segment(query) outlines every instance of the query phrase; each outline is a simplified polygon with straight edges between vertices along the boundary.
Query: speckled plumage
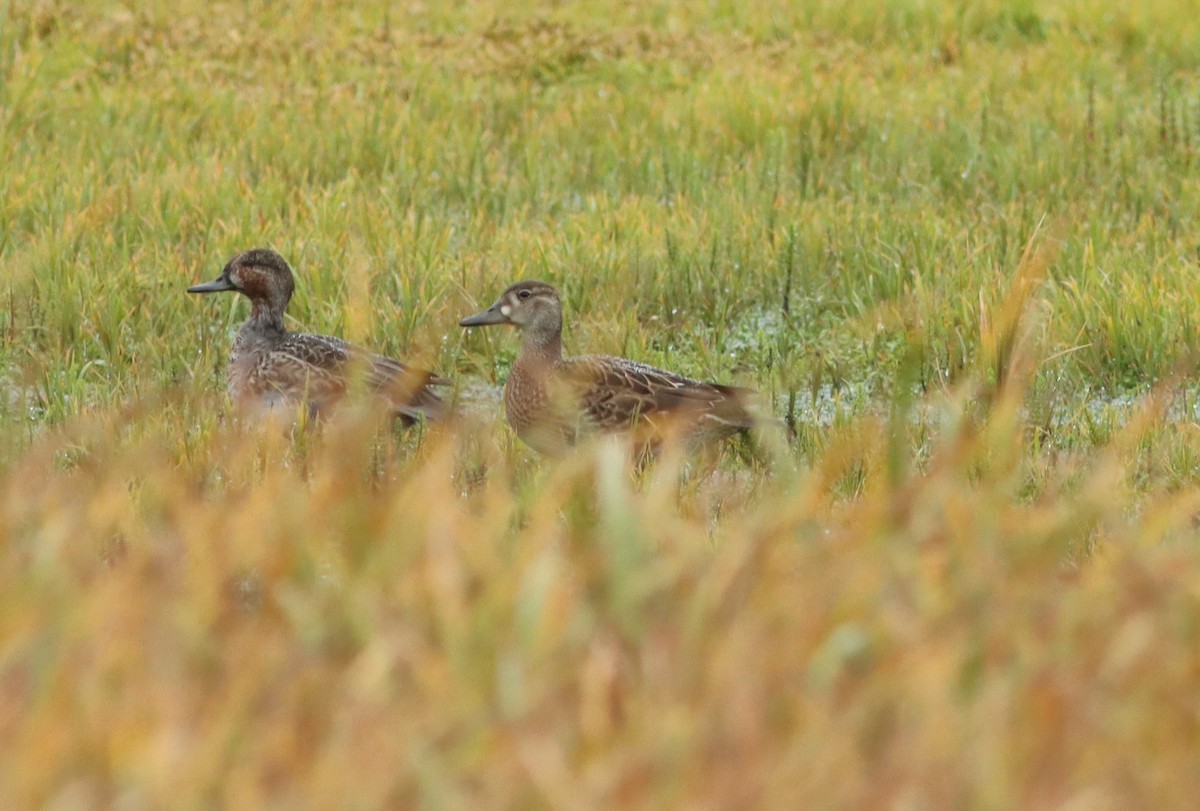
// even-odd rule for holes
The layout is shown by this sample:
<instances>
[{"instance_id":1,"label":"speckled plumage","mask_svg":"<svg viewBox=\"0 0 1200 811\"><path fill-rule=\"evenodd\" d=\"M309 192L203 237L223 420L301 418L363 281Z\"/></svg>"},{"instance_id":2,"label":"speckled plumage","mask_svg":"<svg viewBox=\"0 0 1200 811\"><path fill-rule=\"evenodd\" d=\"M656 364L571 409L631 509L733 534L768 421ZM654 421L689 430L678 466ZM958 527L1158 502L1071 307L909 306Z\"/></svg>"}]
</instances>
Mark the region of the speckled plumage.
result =
<instances>
[{"instance_id":1,"label":"speckled plumage","mask_svg":"<svg viewBox=\"0 0 1200 811\"><path fill-rule=\"evenodd\" d=\"M252 312L235 337L228 370L228 386L231 397L241 410L294 408L304 403L314 415L328 408L347 394L356 379L361 379L364 388L385 399L393 414L409 423L422 416L435 420L444 413L444 404L430 387L448 383L426 371L414 369L398 361L371 353L333 336L291 332L284 326L284 314L295 286L291 269L279 254L265 250L251 250L233 257L215 281L188 289L200 293L236 290L250 298Z\"/></svg>"},{"instance_id":2,"label":"speckled plumage","mask_svg":"<svg viewBox=\"0 0 1200 811\"><path fill-rule=\"evenodd\" d=\"M574 444L580 434L631 431L640 442L655 443L672 433L692 444L716 440L754 427L756 420L747 409L747 400L754 395L750 390L698 381L624 358L595 354L563 359L561 343L562 307L555 288L542 282L521 282L510 287L490 309L461 321L463 327L511 323L522 330L523 345L506 381L504 401L507 421L527 444L542 453L556 456Z\"/></svg>"}]
</instances>

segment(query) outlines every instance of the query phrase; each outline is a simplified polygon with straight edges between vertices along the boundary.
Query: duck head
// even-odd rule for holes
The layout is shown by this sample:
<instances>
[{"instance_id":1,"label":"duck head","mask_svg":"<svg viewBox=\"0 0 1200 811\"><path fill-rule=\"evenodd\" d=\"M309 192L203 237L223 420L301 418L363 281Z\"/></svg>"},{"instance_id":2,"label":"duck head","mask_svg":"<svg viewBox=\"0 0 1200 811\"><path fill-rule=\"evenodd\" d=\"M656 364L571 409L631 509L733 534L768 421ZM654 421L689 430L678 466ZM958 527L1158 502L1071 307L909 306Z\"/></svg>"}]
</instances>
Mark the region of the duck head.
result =
<instances>
[{"instance_id":1,"label":"duck head","mask_svg":"<svg viewBox=\"0 0 1200 811\"><path fill-rule=\"evenodd\" d=\"M562 310L561 301L555 288L547 283L536 281L524 281L512 285L486 310L461 320L459 326L470 327L497 325L513 325L525 332L550 336L561 332L562 322Z\"/></svg>"},{"instance_id":2,"label":"duck head","mask_svg":"<svg viewBox=\"0 0 1200 811\"><path fill-rule=\"evenodd\" d=\"M254 249L236 255L227 263L218 277L212 281L187 288L188 293L202 294L231 291L240 292L252 301L256 309L264 308L282 315L294 291L294 279L290 267L280 254L266 249Z\"/></svg>"}]
</instances>

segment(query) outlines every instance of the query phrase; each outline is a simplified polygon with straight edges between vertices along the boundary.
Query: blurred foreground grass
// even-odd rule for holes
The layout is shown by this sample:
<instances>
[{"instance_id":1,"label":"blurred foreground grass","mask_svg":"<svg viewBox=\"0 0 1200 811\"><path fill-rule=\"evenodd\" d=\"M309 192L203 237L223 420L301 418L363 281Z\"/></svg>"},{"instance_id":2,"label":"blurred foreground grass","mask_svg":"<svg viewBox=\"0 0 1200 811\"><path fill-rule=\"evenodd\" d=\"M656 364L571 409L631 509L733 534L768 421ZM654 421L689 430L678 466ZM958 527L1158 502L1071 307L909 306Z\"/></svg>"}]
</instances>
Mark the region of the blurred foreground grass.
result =
<instances>
[{"instance_id":1,"label":"blurred foreground grass","mask_svg":"<svg viewBox=\"0 0 1200 811\"><path fill-rule=\"evenodd\" d=\"M830 434L823 454L804 471L688 473L669 457L637 478L617 450L603 445L547 468L512 467L503 448L446 430L393 439L360 422L334 423L299 450L285 435L228 428L180 452L178 434L135 413L73 426L34 447L0 479L0 640L0 803L10 808L505 808L712 807L1150 808L1186 806L1198 793L1200 554L1195 521L1200 490L1138 492L1128 468L1155 417L1152 402L1104 451L1049 471L1039 498L1024 497L1030 471L1015 388L979 418L977 390L962 389L933 405L937 426L920 465L895 445L898 425L867 416Z\"/></svg>"},{"instance_id":2,"label":"blurred foreground grass","mask_svg":"<svg viewBox=\"0 0 1200 811\"><path fill-rule=\"evenodd\" d=\"M1184 2L971 3L545 4L122 3L0 3L0 808L597 808L601 807L1187 808L1200 793L1200 554L1190 353L1194 352L1200 22ZM771 464L728 454L714 464L667 459L636 475L613 448L593 447L558 465L535 461L488 419L400 435L352 418L305 438L235 424L220 393L229 334L245 304L189 300L182 288L213 276L230 253L261 243L284 251L300 273L295 321L457 375L483 415L515 349L512 337L461 336L454 322L518 277L545 277L565 290L572 348L607 351L760 388L797 421L798 441Z\"/></svg>"}]
</instances>

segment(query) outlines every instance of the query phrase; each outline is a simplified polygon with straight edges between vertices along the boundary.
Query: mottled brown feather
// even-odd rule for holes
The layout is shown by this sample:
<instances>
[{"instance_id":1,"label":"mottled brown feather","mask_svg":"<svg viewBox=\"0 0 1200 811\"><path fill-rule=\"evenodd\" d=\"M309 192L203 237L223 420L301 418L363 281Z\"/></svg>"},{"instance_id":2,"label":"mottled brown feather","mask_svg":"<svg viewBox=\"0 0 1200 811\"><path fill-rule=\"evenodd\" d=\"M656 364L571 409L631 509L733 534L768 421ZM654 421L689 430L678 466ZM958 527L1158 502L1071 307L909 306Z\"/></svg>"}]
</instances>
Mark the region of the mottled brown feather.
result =
<instances>
[{"instance_id":1,"label":"mottled brown feather","mask_svg":"<svg viewBox=\"0 0 1200 811\"><path fill-rule=\"evenodd\" d=\"M235 339L228 371L229 392L239 408L248 409L307 406L313 414L321 412L345 396L360 378L364 389L384 398L393 414L409 423L422 416L435 420L444 415L444 404L430 386L445 385L448 381L393 359L366 351L333 336L291 332L285 328L283 317L294 286L290 268L278 253L256 250L237 255L226 266L218 282L229 280L227 289L240 291L252 301L252 312Z\"/></svg>"},{"instance_id":2,"label":"mottled brown feather","mask_svg":"<svg viewBox=\"0 0 1200 811\"><path fill-rule=\"evenodd\" d=\"M746 389L699 381L624 358L596 354L563 359L561 348L561 303L554 288L542 282L522 282L509 288L488 311L464 320L467 326L506 323L517 325L523 332L523 344L505 386L506 420L526 443L543 454L559 454L574 444L580 434L634 431L636 438L655 443L672 433L692 444L719 439L754 427L758 423L747 407L755 393Z\"/></svg>"}]
</instances>

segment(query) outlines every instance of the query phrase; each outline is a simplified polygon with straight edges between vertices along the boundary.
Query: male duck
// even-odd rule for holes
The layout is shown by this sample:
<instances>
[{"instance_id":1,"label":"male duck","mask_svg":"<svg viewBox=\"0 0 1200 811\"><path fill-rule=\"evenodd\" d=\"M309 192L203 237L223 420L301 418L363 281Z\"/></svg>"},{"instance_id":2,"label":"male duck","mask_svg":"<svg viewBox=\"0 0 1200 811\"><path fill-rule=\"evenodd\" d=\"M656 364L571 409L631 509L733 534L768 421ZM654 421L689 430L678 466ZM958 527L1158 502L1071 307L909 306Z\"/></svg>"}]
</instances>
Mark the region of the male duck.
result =
<instances>
[{"instance_id":1,"label":"male duck","mask_svg":"<svg viewBox=\"0 0 1200 811\"><path fill-rule=\"evenodd\" d=\"M242 409L294 408L304 403L313 417L345 396L357 373L368 389L384 399L392 413L408 424L422 417L435 420L444 415L444 404L430 386L446 385L449 381L395 360L371 353L332 336L290 332L284 324L284 314L294 290L293 273L284 258L272 250L256 249L233 256L216 280L187 288L189 293L239 292L251 300L251 313L234 340L228 371L228 389L236 405Z\"/></svg>"},{"instance_id":2,"label":"male duck","mask_svg":"<svg viewBox=\"0 0 1200 811\"><path fill-rule=\"evenodd\" d=\"M538 452L549 455L561 454L574 444L579 433L633 431L637 441L654 446L667 436L681 436L691 445L723 438L755 427L757 421L746 408L753 395L751 390L698 381L624 358L596 355L563 358L562 349L562 305L555 287L535 280L511 285L489 309L461 320L460 326L514 325L522 331L522 346L510 372L504 391L506 418L521 439Z\"/></svg>"}]
</instances>

